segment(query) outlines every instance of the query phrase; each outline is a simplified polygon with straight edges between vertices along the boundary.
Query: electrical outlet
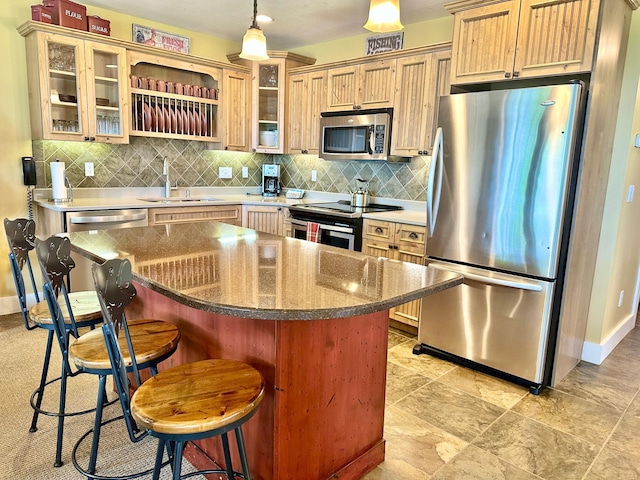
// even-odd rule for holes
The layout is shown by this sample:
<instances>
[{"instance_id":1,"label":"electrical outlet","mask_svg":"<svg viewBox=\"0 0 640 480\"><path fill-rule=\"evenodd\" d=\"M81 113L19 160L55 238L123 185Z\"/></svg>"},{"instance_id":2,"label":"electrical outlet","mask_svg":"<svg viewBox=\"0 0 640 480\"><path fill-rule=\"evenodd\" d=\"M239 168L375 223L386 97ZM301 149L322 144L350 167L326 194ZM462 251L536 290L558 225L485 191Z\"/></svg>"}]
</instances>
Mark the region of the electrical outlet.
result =
<instances>
[{"instance_id":1,"label":"electrical outlet","mask_svg":"<svg viewBox=\"0 0 640 480\"><path fill-rule=\"evenodd\" d=\"M224 179L231 179L232 177L232 167L219 167L219 178Z\"/></svg>"},{"instance_id":2,"label":"electrical outlet","mask_svg":"<svg viewBox=\"0 0 640 480\"><path fill-rule=\"evenodd\" d=\"M243 166L242 169L242 178L247 178L249 177L248 168L249 167Z\"/></svg>"},{"instance_id":3,"label":"electrical outlet","mask_svg":"<svg viewBox=\"0 0 640 480\"><path fill-rule=\"evenodd\" d=\"M633 201L635 189L635 185L630 185L628 189L627 202L627 203L631 203Z\"/></svg>"},{"instance_id":4,"label":"electrical outlet","mask_svg":"<svg viewBox=\"0 0 640 480\"><path fill-rule=\"evenodd\" d=\"M311 173L311 180L312 182L316 182L317 180L317 172L316 170L312 170Z\"/></svg>"},{"instance_id":5,"label":"electrical outlet","mask_svg":"<svg viewBox=\"0 0 640 480\"><path fill-rule=\"evenodd\" d=\"M94 176L94 163L92 162L85 162L84 164L85 172L85 176L90 177Z\"/></svg>"},{"instance_id":6,"label":"electrical outlet","mask_svg":"<svg viewBox=\"0 0 640 480\"><path fill-rule=\"evenodd\" d=\"M618 307L621 307L623 302L624 294L624 290L621 290L619 294L618 305Z\"/></svg>"}]
</instances>

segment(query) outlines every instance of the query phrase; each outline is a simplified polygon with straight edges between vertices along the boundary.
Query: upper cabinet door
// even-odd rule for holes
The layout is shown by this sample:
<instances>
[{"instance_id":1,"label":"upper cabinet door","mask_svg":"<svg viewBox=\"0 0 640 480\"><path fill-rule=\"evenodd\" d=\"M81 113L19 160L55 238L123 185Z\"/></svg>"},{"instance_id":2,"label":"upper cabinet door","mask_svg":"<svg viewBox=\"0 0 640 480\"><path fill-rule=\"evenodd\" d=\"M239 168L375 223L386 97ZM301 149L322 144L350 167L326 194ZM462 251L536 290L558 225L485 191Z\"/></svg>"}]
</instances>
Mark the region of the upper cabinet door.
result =
<instances>
[{"instance_id":1,"label":"upper cabinet door","mask_svg":"<svg viewBox=\"0 0 640 480\"><path fill-rule=\"evenodd\" d=\"M387 60L371 61L345 67L333 68L328 71L327 111L341 111L392 107L394 98L396 59L388 59Z\"/></svg>"},{"instance_id":2,"label":"upper cabinet door","mask_svg":"<svg viewBox=\"0 0 640 480\"><path fill-rule=\"evenodd\" d=\"M221 93L224 103L224 110L223 114L224 124L224 142L223 149L228 150L249 152L250 148L250 137L249 133L250 113L250 107L251 75L245 72L229 69L224 69L223 74L223 92Z\"/></svg>"},{"instance_id":3,"label":"upper cabinet door","mask_svg":"<svg viewBox=\"0 0 640 480\"><path fill-rule=\"evenodd\" d=\"M81 141L90 136L87 114L86 95L86 70L84 54L84 44L82 40L55 35L39 33L29 45L28 68L32 119L32 131L34 138L43 139Z\"/></svg>"},{"instance_id":4,"label":"upper cabinet door","mask_svg":"<svg viewBox=\"0 0 640 480\"><path fill-rule=\"evenodd\" d=\"M516 46L519 10L520 6L519 0L504 2L457 12L454 15L454 29L452 49L452 83L470 83L503 80L512 76Z\"/></svg>"},{"instance_id":5,"label":"upper cabinet door","mask_svg":"<svg viewBox=\"0 0 640 480\"><path fill-rule=\"evenodd\" d=\"M388 59L377 61L367 62L360 65L360 80L358 102L358 109L386 108L393 107L395 82L396 78L396 59Z\"/></svg>"},{"instance_id":6,"label":"upper cabinet door","mask_svg":"<svg viewBox=\"0 0 640 480\"><path fill-rule=\"evenodd\" d=\"M514 76L525 77L583 72L591 71L594 54L599 2L595 0L522 0L518 33L516 58L514 68Z\"/></svg>"},{"instance_id":7,"label":"upper cabinet door","mask_svg":"<svg viewBox=\"0 0 640 480\"><path fill-rule=\"evenodd\" d=\"M130 120L130 110L127 91L126 58L126 49L94 42L86 42L85 49L85 54L87 69L87 118L92 127L93 135L97 141L101 141L113 143L128 143L128 127Z\"/></svg>"}]
</instances>

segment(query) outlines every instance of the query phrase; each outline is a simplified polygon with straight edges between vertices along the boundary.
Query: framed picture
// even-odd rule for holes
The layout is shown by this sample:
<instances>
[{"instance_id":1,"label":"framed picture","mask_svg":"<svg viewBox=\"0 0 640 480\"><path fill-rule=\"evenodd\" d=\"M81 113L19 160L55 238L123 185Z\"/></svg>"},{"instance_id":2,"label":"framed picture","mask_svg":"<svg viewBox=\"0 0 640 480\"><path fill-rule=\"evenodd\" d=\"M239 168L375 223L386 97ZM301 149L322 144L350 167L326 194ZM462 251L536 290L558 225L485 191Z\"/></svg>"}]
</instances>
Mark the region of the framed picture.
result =
<instances>
[{"instance_id":1,"label":"framed picture","mask_svg":"<svg viewBox=\"0 0 640 480\"><path fill-rule=\"evenodd\" d=\"M403 46L403 40L404 32L399 32L393 33L367 37L366 41L366 51L365 53L367 56L390 51L401 50Z\"/></svg>"},{"instance_id":2,"label":"framed picture","mask_svg":"<svg viewBox=\"0 0 640 480\"><path fill-rule=\"evenodd\" d=\"M136 24L132 24L132 41L138 43L186 54L189 54L190 50L190 38L166 32L153 28L143 26Z\"/></svg>"}]
</instances>

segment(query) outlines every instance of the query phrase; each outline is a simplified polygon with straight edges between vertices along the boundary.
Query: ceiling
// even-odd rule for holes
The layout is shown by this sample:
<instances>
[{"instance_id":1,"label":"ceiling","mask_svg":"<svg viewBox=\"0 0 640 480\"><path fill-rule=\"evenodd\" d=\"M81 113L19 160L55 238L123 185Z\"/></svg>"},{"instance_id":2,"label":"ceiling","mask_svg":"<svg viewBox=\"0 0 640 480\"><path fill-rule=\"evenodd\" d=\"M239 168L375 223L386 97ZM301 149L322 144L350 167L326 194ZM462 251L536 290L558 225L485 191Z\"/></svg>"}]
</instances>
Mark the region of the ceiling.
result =
<instances>
[{"instance_id":1,"label":"ceiling","mask_svg":"<svg viewBox=\"0 0 640 480\"><path fill-rule=\"evenodd\" d=\"M285 50L359 34L373 34L362 27L368 18L369 0L258 0L258 13L271 16L275 21L269 24L264 23L260 25L267 39L267 47L272 50ZM230 40L240 42L247 28L251 25L253 13L253 0L83 0L83 4L102 8ZM401 22L406 25L449 15L443 7L445 0L400 0Z\"/></svg>"}]
</instances>

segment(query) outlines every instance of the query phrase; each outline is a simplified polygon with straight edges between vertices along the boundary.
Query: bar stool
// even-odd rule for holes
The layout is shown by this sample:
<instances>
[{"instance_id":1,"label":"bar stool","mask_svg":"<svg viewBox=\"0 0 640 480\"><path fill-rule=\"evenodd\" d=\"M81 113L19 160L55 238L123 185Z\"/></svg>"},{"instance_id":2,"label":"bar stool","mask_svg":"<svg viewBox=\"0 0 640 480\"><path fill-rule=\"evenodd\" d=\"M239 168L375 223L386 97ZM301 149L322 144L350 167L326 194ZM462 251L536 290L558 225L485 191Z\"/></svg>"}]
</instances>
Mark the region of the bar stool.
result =
<instances>
[{"instance_id":1,"label":"bar stool","mask_svg":"<svg viewBox=\"0 0 640 480\"><path fill-rule=\"evenodd\" d=\"M37 422L40 414L57 417L60 425L64 416L74 416L89 413L94 409L71 412L64 412L60 409L54 412L41 409L45 389L48 385L62 380L62 376L47 381L54 336L54 325L46 301L40 301L33 271L28 253L35 247L35 221L22 218L11 220L4 218L4 225L6 236L10 247L9 260L25 328L31 330L42 328L48 332L47 341L39 385L31 395L30 404L34 411L29 432L37 432ZM72 319L78 327L87 327L94 329L96 325L102 322L102 314L97 296L93 291L68 293L64 283L68 278L69 271L74 265L70 258L67 271L55 275L60 285L58 290L63 292L65 300L62 310L67 331L71 329ZM25 263L36 299L37 304L28 310L23 270ZM56 449L55 467L61 466L62 437L60 432Z\"/></svg>"},{"instance_id":2,"label":"bar stool","mask_svg":"<svg viewBox=\"0 0 640 480\"><path fill-rule=\"evenodd\" d=\"M121 348L115 319L120 318L120 312L113 316L115 309L108 306L121 303L116 290L107 288L100 279L99 266L93 265L98 294L105 306L103 332L117 389L129 432L131 437L139 426L145 429L145 433L159 439L153 475L154 480L159 478L165 447L171 462L174 480L181 479L182 453L186 442L221 435L225 469L211 469L190 473L184 478L199 474L226 474L229 480L241 475L246 480L251 480L245 449L241 426L254 415L264 396L265 383L261 374L248 364L233 360L213 359L189 363L164 370L137 387L131 396L127 372L127 361ZM227 433L232 429L235 433L242 473L233 470ZM123 286L131 279L129 260L117 260L125 264L115 282Z\"/></svg>"},{"instance_id":3,"label":"bar stool","mask_svg":"<svg viewBox=\"0 0 640 480\"><path fill-rule=\"evenodd\" d=\"M118 278L125 276L131 277L130 264L117 260L110 260L101 265L93 265L93 274L97 284L109 292L108 298L118 299L102 306L105 310L110 309L118 329L125 333L118 337L119 347L123 353L126 372L134 375L136 382L140 383L140 370L149 368L153 376L158 373L158 364L172 355L177 349L180 337L179 329L169 322L152 319L142 319L127 321L123 311L135 296L136 290L130 282L119 283ZM76 469L89 478L106 478L95 475L101 427L105 424L123 418L122 416L102 422L104 398L107 377L112 374L111 362L102 331L94 330L81 336L67 345L69 359L81 371L99 376L99 385L94 426L79 439L72 452L72 459ZM77 460L77 451L79 446L89 435L93 435L88 469L84 469ZM131 441L139 441L138 432L132 432ZM137 475L122 477L129 478L150 473L151 469ZM130 269L123 275L121 271L123 267ZM103 296L97 295L102 302Z\"/></svg>"}]
</instances>

